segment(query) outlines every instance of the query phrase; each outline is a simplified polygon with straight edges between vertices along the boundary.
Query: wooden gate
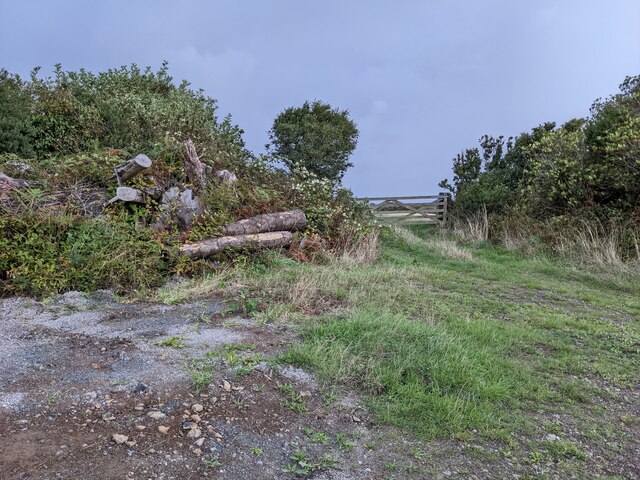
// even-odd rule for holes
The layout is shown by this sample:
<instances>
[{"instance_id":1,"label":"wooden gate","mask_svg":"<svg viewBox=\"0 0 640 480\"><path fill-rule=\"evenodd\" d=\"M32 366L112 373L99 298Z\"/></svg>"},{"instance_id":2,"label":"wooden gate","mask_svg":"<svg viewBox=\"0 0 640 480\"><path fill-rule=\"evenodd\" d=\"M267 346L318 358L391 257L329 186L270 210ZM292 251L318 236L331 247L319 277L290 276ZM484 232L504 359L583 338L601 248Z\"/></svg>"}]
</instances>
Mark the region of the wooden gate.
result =
<instances>
[{"instance_id":1,"label":"wooden gate","mask_svg":"<svg viewBox=\"0 0 640 480\"><path fill-rule=\"evenodd\" d=\"M451 198L449 193L441 193L437 195L417 196L395 197L374 197L360 198L360 200L367 202L374 216L380 223L392 225L423 224L440 224L446 221L449 204Z\"/></svg>"}]
</instances>

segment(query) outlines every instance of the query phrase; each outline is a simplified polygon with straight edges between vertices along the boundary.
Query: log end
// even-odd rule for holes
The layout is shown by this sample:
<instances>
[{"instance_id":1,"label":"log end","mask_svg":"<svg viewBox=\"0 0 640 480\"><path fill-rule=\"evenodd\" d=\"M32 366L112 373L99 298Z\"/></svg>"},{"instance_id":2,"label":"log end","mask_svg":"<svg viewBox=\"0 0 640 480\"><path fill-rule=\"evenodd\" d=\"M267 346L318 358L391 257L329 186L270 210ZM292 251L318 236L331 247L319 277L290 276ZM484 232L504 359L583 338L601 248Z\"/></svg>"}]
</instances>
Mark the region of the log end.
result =
<instances>
[{"instance_id":1,"label":"log end","mask_svg":"<svg viewBox=\"0 0 640 480\"><path fill-rule=\"evenodd\" d=\"M138 154L134 159L135 163L141 167L143 168L147 168L151 167L152 163L152 161L147 155L143 154Z\"/></svg>"}]
</instances>

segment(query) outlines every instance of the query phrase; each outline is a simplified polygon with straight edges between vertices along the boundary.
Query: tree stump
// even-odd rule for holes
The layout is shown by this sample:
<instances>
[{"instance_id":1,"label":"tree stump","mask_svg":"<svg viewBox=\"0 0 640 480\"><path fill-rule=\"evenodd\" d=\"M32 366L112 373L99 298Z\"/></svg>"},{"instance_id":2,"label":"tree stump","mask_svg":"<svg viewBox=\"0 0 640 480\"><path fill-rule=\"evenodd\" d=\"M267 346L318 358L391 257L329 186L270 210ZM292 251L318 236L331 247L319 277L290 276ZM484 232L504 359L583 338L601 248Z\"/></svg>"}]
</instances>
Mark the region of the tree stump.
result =
<instances>
[{"instance_id":1,"label":"tree stump","mask_svg":"<svg viewBox=\"0 0 640 480\"><path fill-rule=\"evenodd\" d=\"M204 191L206 187L206 167L200 160L197 154L194 143L191 139L187 139L184 144L186 150L184 160L185 171L189 180L197 191Z\"/></svg>"},{"instance_id":2,"label":"tree stump","mask_svg":"<svg viewBox=\"0 0 640 480\"><path fill-rule=\"evenodd\" d=\"M145 193L140 190L128 187L118 187L116 191L116 196L109 200L109 204L119 201L137 203L143 204L146 203L146 197Z\"/></svg>"},{"instance_id":3,"label":"tree stump","mask_svg":"<svg viewBox=\"0 0 640 480\"><path fill-rule=\"evenodd\" d=\"M140 154L117 167L116 166L115 175L119 182L119 186L123 182L125 182L137 175L144 170L152 166L152 160L144 154Z\"/></svg>"}]
</instances>

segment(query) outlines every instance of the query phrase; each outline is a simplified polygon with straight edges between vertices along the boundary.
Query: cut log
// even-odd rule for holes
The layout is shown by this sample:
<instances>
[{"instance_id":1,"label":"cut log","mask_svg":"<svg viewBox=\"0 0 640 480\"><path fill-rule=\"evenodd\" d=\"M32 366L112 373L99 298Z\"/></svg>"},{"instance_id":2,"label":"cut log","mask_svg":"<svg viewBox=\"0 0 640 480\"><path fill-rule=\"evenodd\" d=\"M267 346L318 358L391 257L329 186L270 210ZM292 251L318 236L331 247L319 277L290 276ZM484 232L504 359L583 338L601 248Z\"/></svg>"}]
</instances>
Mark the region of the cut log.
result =
<instances>
[{"instance_id":1,"label":"cut log","mask_svg":"<svg viewBox=\"0 0 640 480\"><path fill-rule=\"evenodd\" d=\"M203 240L199 242L184 244L179 248L182 253L191 258L204 258L224 251L227 249L247 249L276 248L288 246L292 243L292 233L287 231L281 231L279 232L272 232L246 235L228 236L213 239L213 238Z\"/></svg>"},{"instance_id":2,"label":"cut log","mask_svg":"<svg viewBox=\"0 0 640 480\"><path fill-rule=\"evenodd\" d=\"M134 188L126 187L118 187L116 191L116 196L111 199L108 203L113 203L117 201L130 202L143 204L146 203L146 197L145 193L140 190Z\"/></svg>"},{"instance_id":3,"label":"cut log","mask_svg":"<svg viewBox=\"0 0 640 480\"><path fill-rule=\"evenodd\" d=\"M152 160L147 156L143 154L140 154L115 168L115 176L118 180L118 184L121 185L121 183L127 181L152 165Z\"/></svg>"},{"instance_id":4,"label":"cut log","mask_svg":"<svg viewBox=\"0 0 640 480\"><path fill-rule=\"evenodd\" d=\"M307 218L302 210L291 211L263 214L236 222L225 226L221 232L225 235L243 235L286 230L289 231L303 230L307 225Z\"/></svg>"},{"instance_id":5,"label":"cut log","mask_svg":"<svg viewBox=\"0 0 640 480\"><path fill-rule=\"evenodd\" d=\"M24 180L19 179L15 179L4 174L5 173L0 172L0 194L4 193L17 188L23 188L28 187L29 183Z\"/></svg>"},{"instance_id":6,"label":"cut log","mask_svg":"<svg viewBox=\"0 0 640 480\"><path fill-rule=\"evenodd\" d=\"M197 154L194 143L191 139L187 139L184 143L186 151L184 157L184 164L188 179L197 191L203 191L206 187L206 167L200 160Z\"/></svg>"}]
</instances>

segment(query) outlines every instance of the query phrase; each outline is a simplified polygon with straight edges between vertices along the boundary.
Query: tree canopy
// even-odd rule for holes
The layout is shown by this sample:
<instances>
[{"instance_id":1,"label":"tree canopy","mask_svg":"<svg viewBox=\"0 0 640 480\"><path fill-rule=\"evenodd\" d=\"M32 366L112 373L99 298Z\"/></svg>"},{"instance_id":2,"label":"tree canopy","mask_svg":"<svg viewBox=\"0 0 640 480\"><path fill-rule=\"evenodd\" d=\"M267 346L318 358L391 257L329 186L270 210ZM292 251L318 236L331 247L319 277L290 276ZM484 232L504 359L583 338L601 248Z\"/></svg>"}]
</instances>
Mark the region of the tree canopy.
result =
<instances>
[{"instance_id":1,"label":"tree canopy","mask_svg":"<svg viewBox=\"0 0 640 480\"><path fill-rule=\"evenodd\" d=\"M640 76L626 78L620 86L620 92L605 99L596 100L591 109L591 115L585 119L573 119L559 126L552 122L547 122L514 138L494 137L486 135L480 139L480 149L471 147L453 159L453 184L445 179L440 185L455 192L458 211L471 212L485 206L489 212L502 212L516 209L538 218L562 215L571 215L588 210L609 215L617 212L631 219L640 215Z\"/></svg>"},{"instance_id":2,"label":"tree canopy","mask_svg":"<svg viewBox=\"0 0 640 480\"><path fill-rule=\"evenodd\" d=\"M302 107L289 107L277 116L269 133L270 142L267 146L275 157L280 160L292 171L301 167L322 178L340 181L348 168L352 166L349 157L356 147L358 135L356 124L350 119L348 111L335 109L328 104L318 101L304 103Z\"/></svg>"}]
</instances>

